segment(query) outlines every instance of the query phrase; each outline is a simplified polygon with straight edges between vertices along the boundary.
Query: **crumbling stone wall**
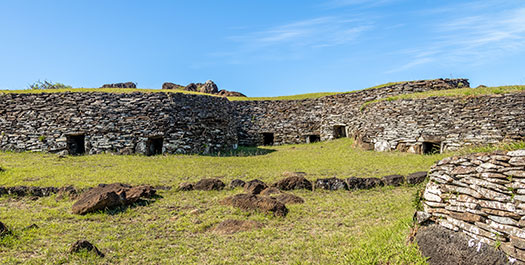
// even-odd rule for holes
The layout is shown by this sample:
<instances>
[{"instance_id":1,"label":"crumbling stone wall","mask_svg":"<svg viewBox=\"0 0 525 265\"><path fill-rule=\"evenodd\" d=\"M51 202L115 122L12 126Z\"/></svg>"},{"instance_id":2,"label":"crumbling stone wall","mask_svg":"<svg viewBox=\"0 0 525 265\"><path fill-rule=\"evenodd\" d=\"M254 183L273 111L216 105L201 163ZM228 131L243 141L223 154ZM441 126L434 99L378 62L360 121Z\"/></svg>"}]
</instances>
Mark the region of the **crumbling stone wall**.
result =
<instances>
[{"instance_id":1,"label":"crumbling stone wall","mask_svg":"<svg viewBox=\"0 0 525 265\"><path fill-rule=\"evenodd\" d=\"M274 144L286 144L305 143L310 135L318 135L322 141L333 139L335 134L334 126L344 126L348 137L355 132L357 124L361 106L365 102L397 95L436 90L450 89L461 87L469 87L468 79L438 79L434 80L423 80L399 83L383 87L363 90L354 92L323 97L315 99L272 101L236 101L232 102L236 114L236 118L239 122L239 145L260 145L264 142L261 133L274 133Z\"/></svg>"},{"instance_id":2,"label":"crumbling stone wall","mask_svg":"<svg viewBox=\"0 0 525 265\"><path fill-rule=\"evenodd\" d=\"M505 141L525 140L525 93L513 93L511 94L489 95L462 98L458 97L433 97L421 99L409 99L390 101L380 101L367 106L359 118L359 123L356 127L358 142L365 147L379 151L395 150L422 153L423 143L431 143L437 145L439 151L456 150L465 146L471 146L493 144Z\"/></svg>"},{"instance_id":3,"label":"crumbling stone wall","mask_svg":"<svg viewBox=\"0 0 525 265\"><path fill-rule=\"evenodd\" d=\"M481 153L456 157L445 158L432 167L429 173L429 182L426 187L423 197L424 212L417 212L418 221L422 223L434 223L451 230L465 234L475 241L472 245L485 244L496 246L512 258L525 262L525 149L507 152Z\"/></svg>"},{"instance_id":4,"label":"crumbling stone wall","mask_svg":"<svg viewBox=\"0 0 525 265\"><path fill-rule=\"evenodd\" d=\"M69 154L68 137L79 135L85 137L85 152L91 154L107 152L121 154L148 153L149 143L162 138L162 153L207 153L231 150L237 142L235 122L231 117L232 111L228 99L217 97L176 93L142 93L120 94L98 93L53 93L31 94L0 94L0 150L17 150L42 151Z\"/></svg>"}]
</instances>

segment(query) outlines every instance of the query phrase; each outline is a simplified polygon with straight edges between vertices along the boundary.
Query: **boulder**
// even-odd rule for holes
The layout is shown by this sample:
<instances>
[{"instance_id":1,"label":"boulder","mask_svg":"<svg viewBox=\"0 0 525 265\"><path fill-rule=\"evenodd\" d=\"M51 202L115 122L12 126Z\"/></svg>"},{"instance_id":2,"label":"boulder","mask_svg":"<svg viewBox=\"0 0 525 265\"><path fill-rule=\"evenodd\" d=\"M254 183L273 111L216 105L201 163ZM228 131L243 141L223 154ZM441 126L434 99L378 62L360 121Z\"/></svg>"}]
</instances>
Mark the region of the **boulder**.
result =
<instances>
[{"instance_id":1,"label":"boulder","mask_svg":"<svg viewBox=\"0 0 525 265\"><path fill-rule=\"evenodd\" d=\"M199 88L199 92L211 94L217 94L218 92L218 88L216 84L213 81L209 80L208 80Z\"/></svg>"},{"instance_id":2,"label":"boulder","mask_svg":"<svg viewBox=\"0 0 525 265\"><path fill-rule=\"evenodd\" d=\"M466 264L490 265L499 264L508 264L508 259L504 253L494 247L469 238L465 234L453 231L437 225L421 226L417 231L416 236L416 240L422 255L429 258L427 261L429 265Z\"/></svg>"},{"instance_id":3,"label":"boulder","mask_svg":"<svg viewBox=\"0 0 525 265\"><path fill-rule=\"evenodd\" d=\"M224 90L220 90L218 93L219 96L228 97L245 97L247 96L239 92L234 91L230 91L226 90L222 89Z\"/></svg>"},{"instance_id":4,"label":"boulder","mask_svg":"<svg viewBox=\"0 0 525 265\"><path fill-rule=\"evenodd\" d=\"M185 88L184 86L169 82L165 82L164 84L163 82L162 89L174 89L181 90Z\"/></svg>"},{"instance_id":5,"label":"boulder","mask_svg":"<svg viewBox=\"0 0 525 265\"><path fill-rule=\"evenodd\" d=\"M69 252L72 253L77 253L83 251L92 252L96 254L96 255L100 257L104 257L105 255L95 246L88 241L86 240L79 240L72 245Z\"/></svg>"},{"instance_id":6,"label":"boulder","mask_svg":"<svg viewBox=\"0 0 525 265\"><path fill-rule=\"evenodd\" d=\"M109 84L105 84L100 88L136 88L136 84L132 82L127 82L123 83L117 83Z\"/></svg>"},{"instance_id":7,"label":"boulder","mask_svg":"<svg viewBox=\"0 0 525 265\"><path fill-rule=\"evenodd\" d=\"M404 183L404 177L401 175L390 175L382 177L382 179L385 185L395 186L399 186Z\"/></svg>"},{"instance_id":8,"label":"boulder","mask_svg":"<svg viewBox=\"0 0 525 265\"><path fill-rule=\"evenodd\" d=\"M238 220L228 219L216 225L212 231L216 233L223 234L232 234L234 233L248 231L261 228L264 226L260 223L252 220Z\"/></svg>"},{"instance_id":9,"label":"boulder","mask_svg":"<svg viewBox=\"0 0 525 265\"><path fill-rule=\"evenodd\" d=\"M277 199L266 196L260 196L252 194L238 194L233 196L226 198L220 202L225 205L229 205L244 210L252 210L258 211L283 217L287 215L288 211L285 205L277 200Z\"/></svg>"},{"instance_id":10,"label":"boulder","mask_svg":"<svg viewBox=\"0 0 525 265\"><path fill-rule=\"evenodd\" d=\"M275 195L272 197L276 199L280 202L284 204L300 204L305 202L304 199L298 196L292 194L286 193L282 193Z\"/></svg>"},{"instance_id":11,"label":"boulder","mask_svg":"<svg viewBox=\"0 0 525 265\"><path fill-rule=\"evenodd\" d=\"M384 184L382 180L378 178L361 178L351 177L346 180L349 189L352 190L365 189L369 189L380 186L384 186Z\"/></svg>"},{"instance_id":12,"label":"boulder","mask_svg":"<svg viewBox=\"0 0 525 265\"><path fill-rule=\"evenodd\" d=\"M243 186L247 183L244 181L239 179L235 179L230 182L229 187L230 189L234 189L238 187L245 187Z\"/></svg>"},{"instance_id":13,"label":"boulder","mask_svg":"<svg viewBox=\"0 0 525 265\"><path fill-rule=\"evenodd\" d=\"M190 191L194 189L194 185L191 183L190 183L185 182L180 184L177 190L180 191Z\"/></svg>"},{"instance_id":14,"label":"boulder","mask_svg":"<svg viewBox=\"0 0 525 265\"><path fill-rule=\"evenodd\" d=\"M0 223L0 237L4 236L5 235L10 234L10 232L6 226L1 222Z\"/></svg>"},{"instance_id":15,"label":"boulder","mask_svg":"<svg viewBox=\"0 0 525 265\"><path fill-rule=\"evenodd\" d=\"M348 186L346 182L344 180L340 179L334 177L334 178L317 179L315 182L315 187L316 189L335 190L348 190Z\"/></svg>"},{"instance_id":16,"label":"boulder","mask_svg":"<svg viewBox=\"0 0 525 265\"><path fill-rule=\"evenodd\" d=\"M215 190L222 190L225 186L225 185L221 180L217 179L201 179L201 180L194 184L193 187L196 190L202 190L206 191Z\"/></svg>"},{"instance_id":17,"label":"boulder","mask_svg":"<svg viewBox=\"0 0 525 265\"><path fill-rule=\"evenodd\" d=\"M184 90L189 91L197 92L199 88L199 86L198 85L194 83L192 83L188 84L185 88L184 86ZM202 85L201 83L200 85Z\"/></svg>"},{"instance_id":18,"label":"boulder","mask_svg":"<svg viewBox=\"0 0 525 265\"><path fill-rule=\"evenodd\" d=\"M419 172L417 172L410 174L406 177L406 182L411 185L415 185L421 183L425 181L427 177L427 172L423 171Z\"/></svg>"},{"instance_id":19,"label":"boulder","mask_svg":"<svg viewBox=\"0 0 525 265\"><path fill-rule=\"evenodd\" d=\"M269 196L274 194L278 194L282 193L281 190L278 189L274 187L269 187L265 189L259 194L265 196Z\"/></svg>"},{"instance_id":20,"label":"boulder","mask_svg":"<svg viewBox=\"0 0 525 265\"><path fill-rule=\"evenodd\" d=\"M304 176L291 176L280 180L272 185L272 186L282 190L289 190L300 189L313 190L311 182L307 180Z\"/></svg>"},{"instance_id":21,"label":"boulder","mask_svg":"<svg viewBox=\"0 0 525 265\"><path fill-rule=\"evenodd\" d=\"M136 202L142 198L153 198L156 194L156 189L149 185L140 185L142 186L138 186L130 188L126 193L126 202L127 204L131 204Z\"/></svg>"},{"instance_id":22,"label":"boulder","mask_svg":"<svg viewBox=\"0 0 525 265\"><path fill-rule=\"evenodd\" d=\"M265 183L257 179L255 179L245 183L244 188L245 192L253 194L258 194L268 187Z\"/></svg>"}]
</instances>

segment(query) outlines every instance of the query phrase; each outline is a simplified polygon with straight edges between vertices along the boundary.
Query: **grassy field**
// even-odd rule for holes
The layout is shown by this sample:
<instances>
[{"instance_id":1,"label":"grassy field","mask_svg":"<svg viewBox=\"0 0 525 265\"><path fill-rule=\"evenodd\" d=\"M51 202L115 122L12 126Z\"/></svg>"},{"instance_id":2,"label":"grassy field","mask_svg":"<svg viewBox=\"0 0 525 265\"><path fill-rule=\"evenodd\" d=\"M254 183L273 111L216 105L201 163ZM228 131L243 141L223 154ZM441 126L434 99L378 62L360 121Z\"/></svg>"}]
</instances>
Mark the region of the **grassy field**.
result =
<instances>
[{"instance_id":1,"label":"grassy field","mask_svg":"<svg viewBox=\"0 0 525 265\"><path fill-rule=\"evenodd\" d=\"M422 186L411 187L403 186L395 188L389 187L360 191L297 191L291 192L306 199L304 204L287 205L290 211L287 217L281 218L254 212L246 212L219 204L220 200L242 190L179 192L175 190L159 190L161 198L146 206L139 206L112 213L98 213L79 216L70 213L73 201L52 196L35 200L5 196L0 198L0 220L12 230L13 234L0 238L0 264L276 264L425 264L425 259L419 255L415 245L406 243L414 210L413 201L414 195ZM227 183L234 178L249 180L258 178L268 183L280 179L283 171L305 171L311 181L321 177L377 177L389 174L404 174L427 169L434 163L448 154L416 155L396 152L382 153L353 149L350 138L305 145L290 145L259 149L243 149L233 154L213 156L170 155L153 157L135 156L98 155L62 158L53 154L0 152L0 166L7 171L0 173L0 186L26 185L87 187L102 183L123 182L131 184L144 184L176 186L183 181L196 181L205 177L217 177ZM228 235L212 233L210 228L227 219L256 220L265 226L260 229ZM89 253L69 254L68 247L78 239L86 239L95 244L107 257L101 258ZM32 224L39 225L37 229L23 229Z\"/></svg>"}]
</instances>

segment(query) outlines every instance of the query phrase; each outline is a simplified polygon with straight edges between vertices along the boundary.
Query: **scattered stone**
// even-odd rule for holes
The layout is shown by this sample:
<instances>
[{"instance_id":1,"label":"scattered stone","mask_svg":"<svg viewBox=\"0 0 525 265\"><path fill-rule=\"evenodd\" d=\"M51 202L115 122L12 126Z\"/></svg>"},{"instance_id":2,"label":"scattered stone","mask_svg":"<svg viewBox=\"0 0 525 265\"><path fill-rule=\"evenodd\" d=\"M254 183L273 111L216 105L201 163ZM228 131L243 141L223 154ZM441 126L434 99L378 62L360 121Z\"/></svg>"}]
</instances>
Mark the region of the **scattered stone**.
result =
<instances>
[{"instance_id":1,"label":"scattered stone","mask_svg":"<svg viewBox=\"0 0 525 265\"><path fill-rule=\"evenodd\" d=\"M222 190L225 186L225 185L221 180L217 179L201 179L201 180L194 184L193 187L196 190L202 190L206 191L217 190Z\"/></svg>"},{"instance_id":2,"label":"scattered stone","mask_svg":"<svg viewBox=\"0 0 525 265\"><path fill-rule=\"evenodd\" d=\"M454 232L438 225L422 226L418 230L416 236L417 243L423 256L430 258L426 261L431 265L456 264L476 264L480 265L507 264L508 260L504 253L496 249L492 246L485 244L469 238L464 234Z\"/></svg>"},{"instance_id":3,"label":"scattered stone","mask_svg":"<svg viewBox=\"0 0 525 265\"><path fill-rule=\"evenodd\" d=\"M422 224L429 220L431 216L432 215L428 213L423 211L416 211L413 218L418 224Z\"/></svg>"},{"instance_id":4,"label":"scattered stone","mask_svg":"<svg viewBox=\"0 0 525 265\"><path fill-rule=\"evenodd\" d=\"M123 83L119 83L109 84L105 84L100 88L136 88L136 84L132 82L127 82Z\"/></svg>"},{"instance_id":5,"label":"scattered stone","mask_svg":"<svg viewBox=\"0 0 525 265\"><path fill-rule=\"evenodd\" d=\"M292 194L286 193L282 193L274 196L273 197L283 204L300 204L305 202L304 199L298 196Z\"/></svg>"},{"instance_id":6,"label":"scattered stone","mask_svg":"<svg viewBox=\"0 0 525 265\"><path fill-rule=\"evenodd\" d=\"M192 183L189 183L185 182L180 184L177 190L180 191L190 191L194 189L194 187Z\"/></svg>"},{"instance_id":7,"label":"scattered stone","mask_svg":"<svg viewBox=\"0 0 525 265\"><path fill-rule=\"evenodd\" d=\"M72 245L70 249L70 253L78 253L84 250L88 252L92 252L96 254L96 255L100 257L104 257L105 255L95 246L88 241L84 240L79 240Z\"/></svg>"},{"instance_id":8,"label":"scattered stone","mask_svg":"<svg viewBox=\"0 0 525 265\"><path fill-rule=\"evenodd\" d=\"M376 187L383 186L384 186L384 184L382 180L378 178L361 178L351 177L346 180L348 185L349 190L369 189Z\"/></svg>"},{"instance_id":9,"label":"scattered stone","mask_svg":"<svg viewBox=\"0 0 525 265\"><path fill-rule=\"evenodd\" d=\"M231 234L239 232L243 232L261 228L264 226L260 223L252 220L236 220L228 219L218 224L213 230L213 232L221 234Z\"/></svg>"},{"instance_id":10,"label":"scattered stone","mask_svg":"<svg viewBox=\"0 0 525 265\"><path fill-rule=\"evenodd\" d=\"M234 189L238 187L245 187L243 186L247 183L244 181L239 179L235 179L230 182L229 187L230 189Z\"/></svg>"},{"instance_id":11,"label":"scattered stone","mask_svg":"<svg viewBox=\"0 0 525 265\"><path fill-rule=\"evenodd\" d=\"M244 188L245 192L253 194L258 194L268 187L265 183L257 179L255 179L245 183Z\"/></svg>"},{"instance_id":12,"label":"scattered stone","mask_svg":"<svg viewBox=\"0 0 525 265\"><path fill-rule=\"evenodd\" d=\"M340 179L334 177L334 178L317 179L315 182L315 187L316 189L335 190L348 190L348 186L346 182L344 180Z\"/></svg>"},{"instance_id":13,"label":"scattered stone","mask_svg":"<svg viewBox=\"0 0 525 265\"><path fill-rule=\"evenodd\" d=\"M245 97L247 96L239 92L234 91L230 91L226 90L222 89L224 90L220 90L218 93L219 96L228 97Z\"/></svg>"},{"instance_id":14,"label":"scattered stone","mask_svg":"<svg viewBox=\"0 0 525 265\"><path fill-rule=\"evenodd\" d=\"M72 186L68 186L60 188L59 188L57 192L56 201L61 200L66 197L67 197L71 199L75 199L78 195L78 191Z\"/></svg>"},{"instance_id":15,"label":"scattered stone","mask_svg":"<svg viewBox=\"0 0 525 265\"><path fill-rule=\"evenodd\" d=\"M424 182L427 176L427 172L421 171L422 172L417 172L410 174L406 177L406 182L411 185L415 185Z\"/></svg>"},{"instance_id":16,"label":"scattered stone","mask_svg":"<svg viewBox=\"0 0 525 265\"><path fill-rule=\"evenodd\" d=\"M266 196L260 196L252 194L238 194L233 196L226 198L220 202L225 205L229 205L235 207L245 210L255 210L266 213L270 213L274 215L283 217L287 215L288 211L285 205L274 198Z\"/></svg>"},{"instance_id":17,"label":"scattered stone","mask_svg":"<svg viewBox=\"0 0 525 265\"><path fill-rule=\"evenodd\" d=\"M10 234L10 232L6 226L1 222L0 223L0 237L4 236L5 235Z\"/></svg>"},{"instance_id":18,"label":"scattered stone","mask_svg":"<svg viewBox=\"0 0 525 265\"><path fill-rule=\"evenodd\" d=\"M132 187L128 190L126 192L126 196L127 204L131 204L136 202L140 200L142 198L152 198L156 195L156 191L155 188L149 185L142 185L140 186Z\"/></svg>"},{"instance_id":19,"label":"scattered stone","mask_svg":"<svg viewBox=\"0 0 525 265\"><path fill-rule=\"evenodd\" d=\"M281 180L280 180L274 184L272 186L282 190L304 189L309 190L313 190L312 185L313 184L309 181L303 176L295 175L297 176L290 176Z\"/></svg>"},{"instance_id":20,"label":"scattered stone","mask_svg":"<svg viewBox=\"0 0 525 265\"><path fill-rule=\"evenodd\" d=\"M278 194L282 193L281 190L278 189L274 187L269 187L267 188L260 193L260 195L266 196L275 195L273 194Z\"/></svg>"},{"instance_id":21,"label":"scattered stone","mask_svg":"<svg viewBox=\"0 0 525 265\"><path fill-rule=\"evenodd\" d=\"M184 89L184 86L169 82L165 82L164 84L163 82L162 89L175 89L180 90Z\"/></svg>"},{"instance_id":22,"label":"scattered stone","mask_svg":"<svg viewBox=\"0 0 525 265\"><path fill-rule=\"evenodd\" d=\"M396 186L400 186L404 181L404 177L401 175L390 175L382 177L382 179L385 185Z\"/></svg>"}]
</instances>

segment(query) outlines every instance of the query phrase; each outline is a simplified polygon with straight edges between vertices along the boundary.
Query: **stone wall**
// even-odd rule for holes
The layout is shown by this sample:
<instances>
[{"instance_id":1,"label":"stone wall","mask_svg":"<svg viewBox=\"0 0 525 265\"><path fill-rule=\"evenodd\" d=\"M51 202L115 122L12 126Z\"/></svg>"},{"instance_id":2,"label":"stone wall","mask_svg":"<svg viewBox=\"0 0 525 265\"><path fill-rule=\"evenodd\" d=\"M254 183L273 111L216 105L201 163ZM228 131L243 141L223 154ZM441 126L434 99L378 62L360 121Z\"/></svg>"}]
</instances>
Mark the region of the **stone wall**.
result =
<instances>
[{"instance_id":1,"label":"stone wall","mask_svg":"<svg viewBox=\"0 0 525 265\"><path fill-rule=\"evenodd\" d=\"M451 230L463 233L477 242L497 246L508 255L521 261L525 261L525 150L507 152L481 153L457 157L445 158L432 167L429 173L430 180L426 187L423 197L424 212L417 212L419 222L429 221Z\"/></svg>"},{"instance_id":2,"label":"stone wall","mask_svg":"<svg viewBox=\"0 0 525 265\"><path fill-rule=\"evenodd\" d=\"M356 127L358 142L363 146L380 151L396 150L417 153L424 152L424 145L433 146L439 151L457 150L462 147L491 144L507 141L525 140L525 93L513 93L511 94L489 95L462 98L458 97L433 97L422 99L409 99L390 101L382 101L371 104L364 109L359 119L359 123Z\"/></svg>"},{"instance_id":3,"label":"stone wall","mask_svg":"<svg viewBox=\"0 0 525 265\"><path fill-rule=\"evenodd\" d=\"M470 86L467 79L438 79L434 80L424 80L399 83L379 88L367 89L349 93L340 94L313 99L302 100L262 101L232 101L239 124L239 144L244 145L263 145L263 133L274 133L274 144L287 144L306 143L311 135L317 135L322 141L333 139L335 135L334 126L342 126L348 136L353 133L358 123L357 118L360 114L360 107L365 102L401 94L407 94L432 90L439 90Z\"/></svg>"},{"instance_id":4,"label":"stone wall","mask_svg":"<svg viewBox=\"0 0 525 265\"><path fill-rule=\"evenodd\" d=\"M71 152L75 145L82 145L74 139L83 138L85 145L85 153L92 154L106 152L122 154L141 153L205 153L229 150L238 142L235 127L235 121L231 119L231 107L227 99L217 97L174 93L138 93L124 94L102 93L53 93L31 94L0 94L0 150L16 150L43 151L66 154Z\"/></svg>"}]
</instances>

